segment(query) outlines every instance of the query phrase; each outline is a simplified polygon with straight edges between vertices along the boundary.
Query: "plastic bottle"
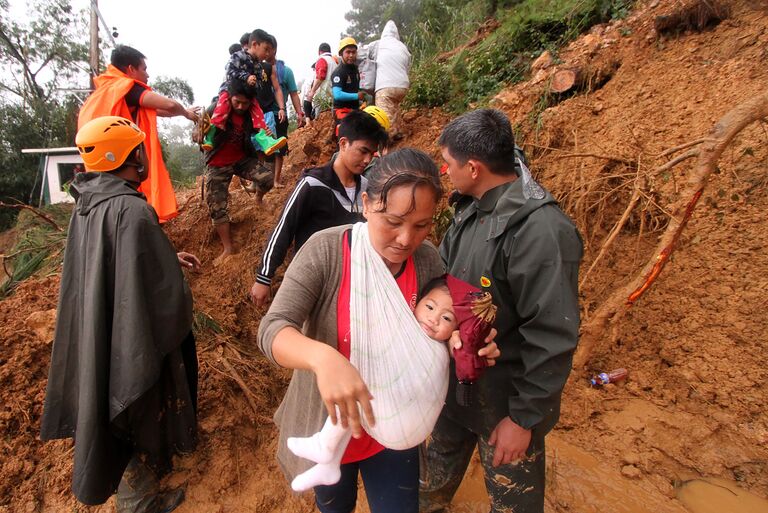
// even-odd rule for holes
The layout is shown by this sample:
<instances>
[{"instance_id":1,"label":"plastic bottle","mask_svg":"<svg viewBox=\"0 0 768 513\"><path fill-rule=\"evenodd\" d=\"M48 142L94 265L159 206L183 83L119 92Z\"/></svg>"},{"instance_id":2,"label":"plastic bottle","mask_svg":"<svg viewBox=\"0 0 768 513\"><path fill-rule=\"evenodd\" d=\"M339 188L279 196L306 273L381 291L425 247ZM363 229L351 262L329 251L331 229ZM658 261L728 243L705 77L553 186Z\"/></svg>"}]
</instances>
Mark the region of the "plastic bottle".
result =
<instances>
[{"instance_id":1,"label":"plastic bottle","mask_svg":"<svg viewBox=\"0 0 768 513\"><path fill-rule=\"evenodd\" d=\"M601 373L594 376L590 379L591 386L602 386L609 383L614 383L626 379L628 375L627 369L621 368L613 370L607 373Z\"/></svg>"}]
</instances>

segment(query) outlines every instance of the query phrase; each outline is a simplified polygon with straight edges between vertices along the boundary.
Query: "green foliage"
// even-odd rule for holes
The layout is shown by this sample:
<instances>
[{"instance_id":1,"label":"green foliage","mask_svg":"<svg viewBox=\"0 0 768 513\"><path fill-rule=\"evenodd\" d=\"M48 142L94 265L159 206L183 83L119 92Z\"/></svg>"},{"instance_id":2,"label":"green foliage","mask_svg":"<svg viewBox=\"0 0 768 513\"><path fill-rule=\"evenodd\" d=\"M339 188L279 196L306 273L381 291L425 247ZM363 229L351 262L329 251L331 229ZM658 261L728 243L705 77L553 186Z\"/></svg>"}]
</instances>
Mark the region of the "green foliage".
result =
<instances>
[{"instance_id":1,"label":"green foliage","mask_svg":"<svg viewBox=\"0 0 768 513\"><path fill-rule=\"evenodd\" d=\"M40 148L62 146L71 146L74 138L77 103L70 98L64 100L50 99L45 106L35 103L26 105L8 102L4 103L0 102L0 192L0 200L16 199L23 202L35 204L40 192L39 155L20 153L23 148ZM8 229L13 223L18 212L0 208L0 230Z\"/></svg>"},{"instance_id":2,"label":"green foliage","mask_svg":"<svg viewBox=\"0 0 768 513\"><path fill-rule=\"evenodd\" d=\"M11 20L8 2L0 3L0 89L23 101L44 102L50 99L59 87L69 83L88 69L87 58L88 52L84 13L74 13L70 0L34 0L27 3L29 23L21 23Z\"/></svg>"},{"instance_id":3,"label":"green foliage","mask_svg":"<svg viewBox=\"0 0 768 513\"><path fill-rule=\"evenodd\" d=\"M450 87L451 82L449 74L443 65L433 61L429 61L420 66L414 75L409 92L404 103L405 107L418 106L423 106L434 107L442 105L449 101Z\"/></svg>"},{"instance_id":4,"label":"green foliage","mask_svg":"<svg viewBox=\"0 0 768 513\"><path fill-rule=\"evenodd\" d=\"M195 310L193 320L193 333L198 337L203 335L207 332L210 331L216 334L223 334L223 329L218 322L205 312L199 310Z\"/></svg>"},{"instance_id":5,"label":"green foliage","mask_svg":"<svg viewBox=\"0 0 768 513\"><path fill-rule=\"evenodd\" d=\"M202 158L200 151L197 145L188 144L190 145L174 146L167 148L164 152L166 159L166 166L169 172L171 179L175 186L188 187L194 185L197 176L200 176L204 170Z\"/></svg>"},{"instance_id":6,"label":"green foliage","mask_svg":"<svg viewBox=\"0 0 768 513\"><path fill-rule=\"evenodd\" d=\"M368 42L379 39L385 24L390 19L395 22L402 37L408 33L410 24L420 9L420 0L351 0L352 9L345 14L345 18L350 24L347 29L347 33L359 42ZM334 43L329 41L335 53Z\"/></svg>"},{"instance_id":7,"label":"green foliage","mask_svg":"<svg viewBox=\"0 0 768 513\"><path fill-rule=\"evenodd\" d=\"M610 3L610 19L625 19L629 14L631 10L634 0L616 0Z\"/></svg>"},{"instance_id":8,"label":"green foliage","mask_svg":"<svg viewBox=\"0 0 768 513\"><path fill-rule=\"evenodd\" d=\"M441 242L451 224L455 214L455 208L449 205L435 214L433 217L433 224L431 236L431 240L438 244Z\"/></svg>"},{"instance_id":9,"label":"green foliage","mask_svg":"<svg viewBox=\"0 0 768 513\"><path fill-rule=\"evenodd\" d=\"M535 128L536 132L540 131L543 127L543 122L542 115L546 109L556 103L556 93L551 93L546 89L540 96L528 115L528 119L531 125Z\"/></svg>"},{"instance_id":10,"label":"green foliage","mask_svg":"<svg viewBox=\"0 0 768 513\"><path fill-rule=\"evenodd\" d=\"M503 87L523 79L531 59L545 49L556 50L593 25L610 19L615 16L625 16L632 0L534 0L490 2L478 0L469 2L462 8L453 10L437 0L423 0L422 5L422 16L428 14L432 17L422 21L421 16L416 20L409 41L415 45L415 53L420 59L412 74L412 85L406 101L409 106L436 106L442 99L448 109L458 112L465 110L472 104L482 104ZM495 11L500 25L495 31L480 42L440 61L434 57L438 53L456 46L456 41L466 40L469 35L466 30L476 24L480 16ZM445 91L437 91L445 86L446 80L442 77L448 77L449 85ZM513 5L513 9L502 10Z\"/></svg>"},{"instance_id":11,"label":"green foliage","mask_svg":"<svg viewBox=\"0 0 768 513\"><path fill-rule=\"evenodd\" d=\"M176 122L166 122L167 127L160 132L160 139L163 152L163 158L174 186L188 187L194 184L196 177L202 174L204 170L202 155L197 145L191 142L191 128L188 123L181 125Z\"/></svg>"},{"instance_id":12,"label":"green foliage","mask_svg":"<svg viewBox=\"0 0 768 513\"><path fill-rule=\"evenodd\" d=\"M28 211L23 211L20 216L16 227L20 237L14 246L5 257L3 264L10 277L0 285L0 299L7 297L21 282L35 274L56 269L61 263L67 235L66 230L59 231L38 216ZM46 207L41 210L63 228L67 228L72 206L68 204L60 204Z\"/></svg>"},{"instance_id":13,"label":"green foliage","mask_svg":"<svg viewBox=\"0 0 768 513\"><path fill-rule=\"evenodd\" d=\"M8 2L0 0L0 189L3 199L13 198L30 203L39 193L38 168L39 156L22 154L21 149L73 145L78 105L76 99L61 93L59 89L78 85L77 80L85 81L87 77L87 32L83 13L74 13L69 0L36 0L28 3L28 22L22 23L11 19ZM18 211L0 210L0 230L10 228Z\"/></svg>"},{"instance_id":14,"label":"green foliage","mask_svg":"<svg viewBox=\"0 0 768 513\"><path fill-rule=\"evenodd\" d=\"M417 18L410 23L408 32L401 32L402 39L411 52L417 67L421 64L425 64L437 54L454 48L458 42L467 40L486 17L486 10L482 1L463 2L458 0L422 0L421 5L421 10Z\"/></svg>"},{"instance_id":15,"label":"green foliage","mask_svg":"<svg viewBox=\"0 0 768 513\"><path fill-rule=\"evenodd\" d=\"M185 105L190 105L194 103L194 94L192 88L185 80L174 77L168 77L160 76L150 85L157 93L177 100Z\"/></svg>"}]
</instances>

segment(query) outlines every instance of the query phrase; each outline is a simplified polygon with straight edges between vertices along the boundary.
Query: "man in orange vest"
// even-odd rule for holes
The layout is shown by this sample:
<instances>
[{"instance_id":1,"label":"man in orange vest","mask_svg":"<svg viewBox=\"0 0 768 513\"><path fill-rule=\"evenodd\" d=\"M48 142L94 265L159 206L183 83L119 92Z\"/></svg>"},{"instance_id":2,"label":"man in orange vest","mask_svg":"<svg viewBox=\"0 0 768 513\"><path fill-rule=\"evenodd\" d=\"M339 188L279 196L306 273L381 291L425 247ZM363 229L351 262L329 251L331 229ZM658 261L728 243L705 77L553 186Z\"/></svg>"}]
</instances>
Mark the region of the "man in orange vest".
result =
<instances>
[{"instance_id":1,"label":"man in orange vest","mask_svg":"<svg viewBox=\"0 0 768 513\"><path fill-rule=\"evenodd\" d=\"M170 220L178 215L175 196L168 172L163 161L157 129L157 116L166 117L182 116L194 122L198 121L198 110L191 108L187 109L178 102L154 92L147 84L148 78L147 68L144 55L134 48L119 44L111 53L111 63L105 72L94 79L95 89L85 102L80 111L78 119L78 129L94 118L111 115L132 119L146 135L145 147L149 164L149 178L141 184L140 190L146 197L148 202L155 210L161 223Z\"/></svg>"}]
</instances>

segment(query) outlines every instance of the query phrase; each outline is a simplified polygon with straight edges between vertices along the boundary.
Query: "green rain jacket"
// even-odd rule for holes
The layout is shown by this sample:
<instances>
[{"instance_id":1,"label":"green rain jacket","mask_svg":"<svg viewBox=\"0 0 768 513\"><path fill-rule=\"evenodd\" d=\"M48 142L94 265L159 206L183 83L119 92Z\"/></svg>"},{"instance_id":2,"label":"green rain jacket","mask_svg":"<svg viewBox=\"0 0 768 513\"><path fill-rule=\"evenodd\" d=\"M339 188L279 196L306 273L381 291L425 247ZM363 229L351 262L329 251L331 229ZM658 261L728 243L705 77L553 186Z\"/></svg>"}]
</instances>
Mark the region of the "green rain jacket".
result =
<instances>
[{"instance_id":1,"label":"green rain jacket","mask_svg":"<svg viewBox=\"0 0 768 513\"><path fill-rule=\"evenodd\" d=\"M115 490L131 455L139 451L159 474L170 469L171 455L195 448L197 371L192 327L192 298L174 249L159 224L154 210L129 182L107 173L88 172L77 175L71 189L77 203L70 223L61 280L54 341L41 428L41 439L75 438L72 489L77 500L90 505L103 503Z\"/></svg>"},{"instance_id":2,"label":"green rain jacket","mask_svg":"<svg viewBox=\"0 0 768 513\"><path fill-rule=\"evenodd\" d=\"M474 400L471 407L457 405L455 368L451 369L450 387L443 414L481 436L489 436L500 420L508 416L517 424L542 436L556 424L559 417L561 393L570 371L579 330L578 272L583 246L576 227L557 205L553 197L531 178L529 171L522 165L521 178L488 191L479 201L467 196L460 197L452 223L440 247L440 252L449 273L491 293L498 309L495 324L498 333L495 340L501 352L500 358L474 385Z\"/></svg>"}]
</instances>

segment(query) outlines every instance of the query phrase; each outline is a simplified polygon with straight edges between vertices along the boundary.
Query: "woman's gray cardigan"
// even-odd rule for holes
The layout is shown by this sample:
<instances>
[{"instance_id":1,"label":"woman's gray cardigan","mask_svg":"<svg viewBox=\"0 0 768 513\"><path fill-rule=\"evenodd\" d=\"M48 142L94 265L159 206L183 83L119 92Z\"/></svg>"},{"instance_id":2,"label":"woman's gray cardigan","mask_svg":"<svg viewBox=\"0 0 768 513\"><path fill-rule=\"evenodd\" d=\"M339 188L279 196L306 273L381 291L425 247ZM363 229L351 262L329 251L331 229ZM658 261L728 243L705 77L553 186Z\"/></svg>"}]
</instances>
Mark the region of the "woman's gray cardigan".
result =
<instances>
[{"instance_id":1,"label":"woman's gray cardigan","mask_svg":"<svg viewBox=\"0 0 768 513\"><path fill-rule=\"evenodd\" d=\"M301 248L286 271L283 281L267 313L261 321L258 332L258 343L265 356L276 364L272 352L272 344L277 333L285 327L294 327L308 337L337 348L337 304L342 272L343 233L350 229L351 224L324 230L313 235ZM318 432L328 416L319 393L314 372L295 369L283 401L273 417L280 431L277 453L278 462L289 481L315 464L296 456L286 447L286 438L291 437L306 437ZM431 243L424 241L413 254L419 290L431 279L444 274L444 267L436 249Z\"/></svg>"}]
</instances>

